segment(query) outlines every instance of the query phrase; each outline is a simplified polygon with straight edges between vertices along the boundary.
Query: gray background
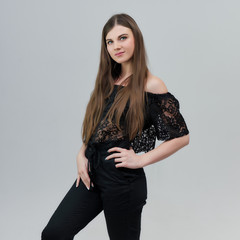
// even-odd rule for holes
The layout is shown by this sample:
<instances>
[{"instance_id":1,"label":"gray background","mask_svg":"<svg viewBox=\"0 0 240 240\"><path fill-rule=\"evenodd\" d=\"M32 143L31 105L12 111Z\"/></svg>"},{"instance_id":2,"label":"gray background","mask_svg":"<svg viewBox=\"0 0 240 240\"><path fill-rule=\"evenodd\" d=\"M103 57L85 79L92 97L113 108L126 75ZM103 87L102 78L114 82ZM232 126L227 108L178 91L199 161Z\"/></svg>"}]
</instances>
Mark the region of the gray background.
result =
<instances>
[{"instance_id":1,"label":"gray background","mask_svg":"<svg viewBox=\"0 0 240 240\"><path fill-rule=\"evenodd\" d=\"M239 79L240 5L238 1L215 1L211 0L195 1L186 0L182 1L105 1L68 1L24 0L20 1L0 0L0 40L1 44L0 65L1 149L0 186L1 190L0 205L0 239L40 239L41 231L64 196L77 177L76 156L82 144L80 131L87 103L94 84L99 62L101 33L104 24L113 14L124 12L132 16L138 24L143 34L149 61L150 72L163 79L169 91L177 97L180 103L180 108L190 131L190 144L164 160L145 167L148 183L148 199L143 211L141 239L190 240L240 240L240 208L239 171L240 163L238 155L239 149ZM76 235L75 239L108 239L104 216L102 212L80 232ZM156 146L162 143L158 141Z\"/></svg>"}]
</instances>

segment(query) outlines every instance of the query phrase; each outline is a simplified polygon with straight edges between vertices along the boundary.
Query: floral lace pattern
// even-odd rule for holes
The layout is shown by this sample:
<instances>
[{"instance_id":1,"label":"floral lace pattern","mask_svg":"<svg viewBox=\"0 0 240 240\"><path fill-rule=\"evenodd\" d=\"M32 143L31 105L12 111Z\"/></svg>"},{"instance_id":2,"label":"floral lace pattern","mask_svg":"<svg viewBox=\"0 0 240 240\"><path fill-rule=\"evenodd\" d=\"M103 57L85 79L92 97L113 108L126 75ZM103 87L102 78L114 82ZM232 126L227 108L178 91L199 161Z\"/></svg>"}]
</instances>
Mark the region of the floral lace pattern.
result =
<instances>
[{"instance_id":1,"label":"floral lace pattern","mask_svg":"<svg viewBox=\"0 0 240 240\"><path fill-rule=\"evenodd\" d=\"M164 94L156 94L150 93L150 97L151 101L149 108L149 112L151 119L156 131L156 136L158 140L168 140L186 135L189 133L186 123L181 113L180 112L180 105L178 100L169 92L168 92Z\"/></svg>"},{"instance_id":2,"label":"floral lace pattern","mask_svg":"<svg viewBox=\"0 0 240 240\"><path fill-rule=\"evenodd\" d=\"M146 122L141 135L137 134L136 136L130 143L135 153L143 152L147 152L155 148L156 138L163 141L168 140L186 135L189 133L186 123L180 111L180 106L179 102L174 95L169 92L161 94L156 94L148 92L145 92L148 99L148 104L146 104L146 108L147 114ZM110 108L116 94L117 90L117 86L116 84L114 89L108 101L102 116L102 119L99 124L95 132L92 137L94 142L104 142L127 139L127 136L124 130L123 124L121 124L121 129L119 130L114 123L115 122L111 123L106 120L103 123L103 118L107 112Z\"/></svg>"},{"instance_id":3,"label":"floral lace pattern","mask_svg":"<svg viewBox=\"0 0 240 240\"><path fill-rule=\"evenodd\" d=\"M124 129L123 124L120 124L121 128L121 130L118 129L116 125L115 125L113 121L112 123L107 120L107 118L104 122L103 119L110 108L113 102L117 92L117 88L115 87L111 95L106 103L106 106L103 112L100 123L99 123L97 128L95 132L92 137L93 141L96 142L104 142L120 140L126 139L126 134L124 133Z\"/></svg>"}]
</instances>

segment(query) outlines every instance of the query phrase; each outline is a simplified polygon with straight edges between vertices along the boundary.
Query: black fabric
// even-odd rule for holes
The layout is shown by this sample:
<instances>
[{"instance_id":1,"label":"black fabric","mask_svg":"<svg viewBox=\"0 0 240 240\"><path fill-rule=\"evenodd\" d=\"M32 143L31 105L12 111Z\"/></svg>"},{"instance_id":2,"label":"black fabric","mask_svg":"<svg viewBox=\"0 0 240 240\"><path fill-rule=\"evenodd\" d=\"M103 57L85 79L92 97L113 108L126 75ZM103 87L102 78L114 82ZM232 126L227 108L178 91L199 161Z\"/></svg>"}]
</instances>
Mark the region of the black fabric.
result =
<instances>
[{"instance_id":1,"label":"black fabric","mask_svg":"<svg viewBox=\"0 0 240 240\"><path fill-rule=\"evenodd\" d=\"M174 95L169 92L162 94L151 94L151 92L149 96L150 98L150 102L149 111L152 123L156 131L156 136L158 140L168 140L186 135L189 133L186 123L180 111L180 106L179 102Z\"/></svg>"},{"instance_id":2,"label":"black fabric","mask_svg":"<svg viewBox=\"0 0 240 240\"><path fill-rule=\"evenodd\" d=\"M137 134L136 136L130 143L135 153L143 152L147 152L155 148L156 139L163 141L169 140L186 135L190 132L189 131L183 116L180 111L180 105L178 99L174 95L169 92L161 94L156 94L149 92L145 92L146 102L146 111L147 115L145 119L144 127L142 130L142 134ZM115 85L114 90L111 95L107 103L104 111L102 115L102 120L99 124L92 138L92 142L104 142L114 140L120 140L127 139L127 135L124 130L124 123L119 131L114 122L110 123L107 120L103 121L103 118L107 112L110 108L113 102L117 92L117 90L124 86L119 85ZM127 105L125 111L128 107Z\"/></svg>"},{"instance_id":3,"label":"black fabric","mask_svg":"<svg viewBox=\"0 0 240 240\"><path fill-rule=\"evenodd\" d=\"M104 160L108 156L115 152L107 153L108 149L117 146L128 149L132 146L133 150L137 153L142 151L146 152L154 148L156 139L161 140L168 140L188 134L189 132L183 117L180 112L179 102L171 93L157 94L146 92L146 97L148 100L146 106L146 117L142 135L137 135L132 142L128 140L123 127L119 131L114 123L100 121L100 122L85 151L85 155L88 160L88 172L91 182L95 185L88 190L81 180L77 189L76 185L76 180L59 205L43 230L41 240L72 240L77 233L82 229L103 210L106 221L108 233L110 240L139 240L141 227L141 215L143 206L146 204L147 194L147 185L145 173L143 168L131 169L122 167L118 168L115 167L115 159ZM116 85L112 94L107 102L105 110L102 115L103 118L113 102L119 88Z\"/></svg>"},{"instance_id":4,"label":"black fabric","mask_svg":"<svg viewBox=\"0 0 240 240\"><path fill-rule=\"evenodd\" d=\"M101 237L98 239L123 240L139 240L141 229L141 216L143 207L146 203L147 195L147 183L145 173L143 168L133 169L123 168L116 168L114 158L105 161L106 156L113 154L114 152L108 153L107 149L117 146L124 148L129 149L129 143L125 141L114 141L106 143L99 143L88 145L85 151L85 155L91 163L90 169L92 174L88 173L94 185L89 191L80 179L80 185L76 188L76 179L75 181L57 208L44 228L41 235L41 240L72 240L77 233L81 230L99 214L103 211L106 221L109 238L105 237Z\"/></svg>"}]
</instances>

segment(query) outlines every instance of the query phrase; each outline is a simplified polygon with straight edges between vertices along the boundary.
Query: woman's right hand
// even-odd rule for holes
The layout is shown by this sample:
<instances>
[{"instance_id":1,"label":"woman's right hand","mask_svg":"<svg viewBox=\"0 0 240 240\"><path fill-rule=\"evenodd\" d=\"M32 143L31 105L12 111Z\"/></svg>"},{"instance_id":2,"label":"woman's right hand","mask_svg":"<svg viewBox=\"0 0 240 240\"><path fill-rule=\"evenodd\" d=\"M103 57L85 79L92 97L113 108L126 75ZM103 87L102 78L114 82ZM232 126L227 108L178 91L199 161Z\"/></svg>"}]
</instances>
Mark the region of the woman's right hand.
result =
<instances>
[{"instance_id":1,"label":"woman's right hand","mask_svg":"<svg viewBox=\"0 0 240 240\"><path fill-rule=\"evenodd\" d=\"M77 156L76 161L77 159L77 167L78 175L76 185L77 188L79 186L80 180L82 180L84 184L87 188L89 191L90 185L90 178L88 174L88 168L87 170L88 164L88 160L83 154L79 153ZM93 187L93 182L92 185Z\"/></svg>"}]
</instances>

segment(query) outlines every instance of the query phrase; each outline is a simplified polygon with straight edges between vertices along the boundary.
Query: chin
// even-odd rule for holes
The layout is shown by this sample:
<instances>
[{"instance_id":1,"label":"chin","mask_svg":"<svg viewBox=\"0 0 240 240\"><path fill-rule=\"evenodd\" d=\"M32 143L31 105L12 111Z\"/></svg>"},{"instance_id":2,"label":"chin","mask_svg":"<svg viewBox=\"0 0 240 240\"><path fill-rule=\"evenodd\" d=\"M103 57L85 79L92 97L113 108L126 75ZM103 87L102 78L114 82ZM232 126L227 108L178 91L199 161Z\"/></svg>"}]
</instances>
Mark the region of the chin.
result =
<instances>
[{"instance_id":1,"label":"chin","mask_svg":"<svg viewBox=\"0 0 240 240\"><path fill-rule=\"evenodd\" d=\"M116 59L115 61L120 64L126 62L127 62L131 59L130 58L128 59L123 59L119 60L121 59Z\"/></svg>"}]
</instances>

